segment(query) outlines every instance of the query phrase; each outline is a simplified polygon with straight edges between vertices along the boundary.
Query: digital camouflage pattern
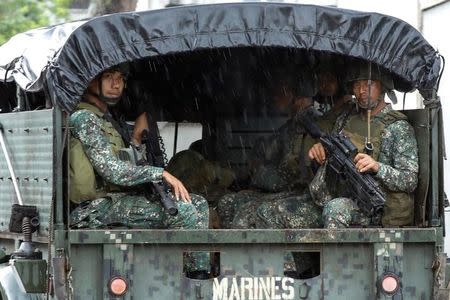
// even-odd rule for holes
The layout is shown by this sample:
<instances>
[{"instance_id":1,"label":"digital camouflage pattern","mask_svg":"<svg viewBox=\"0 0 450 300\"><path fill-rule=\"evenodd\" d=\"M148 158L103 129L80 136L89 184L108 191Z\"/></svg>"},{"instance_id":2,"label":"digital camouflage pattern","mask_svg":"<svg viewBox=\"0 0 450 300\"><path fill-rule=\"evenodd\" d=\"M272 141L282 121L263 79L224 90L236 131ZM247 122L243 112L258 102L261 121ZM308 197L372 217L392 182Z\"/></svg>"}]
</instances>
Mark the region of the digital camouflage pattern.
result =
<instances>
[{"instance_id":1,"label":"digital camouflage pattern","mask_svg":"<svg viewBox=\"0 0 450 300\"><path fill-rule=\"evenodd\" d=\"M221 222L222 228L268 228L266 222L256 215L258 207L264 203L272 203L286 198L297 199L297 195L301 195L304 189L312 178L312 173L309 167L306 163L304 142L306 135L305 129L291 119L281 126L276 134L266 139L262 139L258 141L253 149L252 158L250 162L251 170L251 186L257 190L247 190L225 195L218 202L217 209ZM303 215L298 215L296 219L298 223L303 223L302 219ZM305 224L310 221L304 220Z\"/></svg>"},{"instance_id":2,"label":"digital camouflage pattern","mask_svg":"<svg viewBox=\"0 0 450 300\"><path fill-rule=\"evenodd\" d=\"M112 150L113 145L110 145L109 140L102 129L102 123L106 123L107 121L99 117L89 110L84 109L75 112L71 115L70 120L71 132L72 136L80 141L87 156L98 175L106 181L116 185L125 186L133 186L153 181L158 181L162 179L162 175L163 169L158 167L150 166L137 166L121 160L116 156Z\"/></svg>"},{"instance_id":3,"label":"digital camouflage pattern","mask_svg":"<svg viewBox=\"0 0 450 300\"><path fill-rule=\"evenodd\" d=\"M375 177L388 189L392 191L398 191L413 192L417 185L418 177L418 152L417 143L413 127L405 120L400 120L387 126L382 134L380 150L378 161L380 164L380 168ZM372 123L379 119L385 118L388 113L393 111L392 107L389 103L380 113L372 117ZM334 129L342 127L343 118L338 118Z\"/></svg>"},{"instance_id":4,"label":"digital camouflage pattern","mask_svg":"<svg viewBox=\"0 0 450 300\"><path fill-rule=\"evenodd\" d=\"M311 180L313 176L306 158L307 150L305 147L305 139L307 135L305 129L297 122L292 118L277 130L277 133L267 138L258 140L253 148L250 161L251 170L251 183L252 187L269 192L277 192L289 190L303 190Z\"/></svg>"},{"instance_id":5,"label":"digital camouflage pattern","mask_svg":"<svg viewBox=\"0 0 450 300\"><path fill-rule=\"evenodd\" d=\"M165 212L159 201L158 196L154 195L150 200L141 195L126 193L110 193L106 197L93 200L80 205L71 212L71 228L99 228L123 226L129 228L158 229L208 229L209 213L208 205L205 199L199 195L191 194L192 204L181 201L177 201L178 213L176 216L172 216ZM187 271L200 270L205 270L209 271L209 254L204 252L192 252L187 255L185 262L185 266Z\"/></svg>"},{"instance_id":6,"label":"digital camouflage pattern","mask_svg":"<svg viewBox=\"0 0 450 300\"><path fill-rule=\"evenodd\" d=\"M71 228L99 228L107 226L122 226L130 228L161 229L167 228L176 229L201 229L208 228L208 207L205 199L199 195L191 194L192 204L181 201L176 202L179 211L176 216L172 216L165 212L160 203L157 195L152 195L150 200L142 195L130 193L109 193L106 197L84 202L73 210L71 214Z\"/></svg>"},{"instance_id":7,"label":"digital camouflage pattern","mask_svg":"<svg viewBox=\"0 0 450 300\"><path fill-rule=\"evenodd\" d=\"M384 226L389 225L407 225L411 223L413 215L409 212L406 216L403 211L413 212L414 205L412 193L417 186L418 178L418 149L414 131L411 125L405 120L400 120L387 125L384 129L381 135L381 141L378 158L380 165L380 169L374 176L386 192L387 198L382 222ZM324 209L323 213L324 225L329 228L347 227L350 225L359 225L367 223L367 218L361 214L359 210L349 198L337 198L324 203ZM373 117L372 123L379 119L385 118L392 109L391 105L387 105L380 113ZM312 181L319 186L312 186L313 190L322 191L324 196L328 193L324 184L319 181ZM344 118L340 117L337 121L334 128L342 128ZM322 202L319 198L317 202Z\"/></svg>"},{"instance_id":8,"label":"digital camouflage pattern","mask_svg":"<svg viewBox=\"0 0 450 300\"><path fill-rule=\"evenodd\" d=\"M209 213L207 202L203 197L191 194L192 203L186 203L182 201L177 202L179 213L175 216L171 216L165 212L156 195L149 200L144 195L133 192L118 192L116 193L109 193L104 197L84 202L73 210L71 214L71 227L76 228L97 228L111 226L122 226L136 228L158 229L162 228L185 229L208 229ZM73 137L81 141L86 154L98 175L107 182L123 187L131 187L162 179L162 168L150 166L137 166L121 160L116 156L105 132L102 128L102 122L107 122L88 110L78 110L70 118L71 133ZM187 270L209 270L209 254L202 252L191 253L186 265Z\"/></svg>"},{"instance_id":9,"label":"digital camouflage pattern","mask_svg":"<svg viewBox=\"0 0 450 300\"><path fill-rule=\"evenodd\" d=\"M240 215L244 215L244 219L235 221L238 223L242 223L245 222L249 224L254 223L254 214L253 218L246 213L251 214L255 212L255 208L261 204L264 193L252 190L244 190L236 193L229 193L220 198L218 202L217 208L217 212L220 218L220 222L221 228L234 228L234 220L236 215L241 211ZM247 206L246 212L240 210L241 208Z\"/></svg>"},{"instance_id":10,"label":"digital camouflage pattern","mask_svg":"<svg viewBox=\"0 0 450 300\"><path fill-rule=\"evenodd\" d=\"M257 208L256 212L259 228L274 229L281 229L286 228L290 229L297 228L319 228L323 227L322 220L322 209L314 203L308 191L300 195L291 193L277 199L272 199L275 201L265 201Z\"/></svg>"}]
</instances>

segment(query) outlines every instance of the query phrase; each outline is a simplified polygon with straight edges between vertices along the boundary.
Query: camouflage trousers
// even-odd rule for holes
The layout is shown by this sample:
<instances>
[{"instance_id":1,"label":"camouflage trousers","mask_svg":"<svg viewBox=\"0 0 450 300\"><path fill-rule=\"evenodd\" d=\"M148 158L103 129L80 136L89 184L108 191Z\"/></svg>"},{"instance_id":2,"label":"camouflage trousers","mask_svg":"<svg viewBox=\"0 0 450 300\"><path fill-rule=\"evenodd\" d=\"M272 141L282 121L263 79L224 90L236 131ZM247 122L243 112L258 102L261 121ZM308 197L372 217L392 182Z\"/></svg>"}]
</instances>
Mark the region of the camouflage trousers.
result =
<instances>
[{"instance_id":1,"label":"camouflage trousers","mask_svg":"<svg viewBox=\"0 0 450 300\"><path fill-rule=\"evenodd\" d=\"M221 224L223 228L280 228L318 228L322 226L321 215L321 208L314 204L308 193L298 195L298 192L264 193L256 191L242 191L240 192L226 195L220 199L217 207L219 216L221 219Z\"/></svg>"},{"instance_id":2,"label":"camouflage trousers","mask_svg":"<svg viewBox=\"0 0 450 300\"><path fill-rule=\"evenodd\" d=\"M360 225L364 226L370 224L370 219L363 214L352 199L344 197L340 197L334 198L327 185L326 174L327 163L320 167L309 186L310 192L315 203L319 206L323 207L322 217L325 228L345 228L351 225Z\"/></svg>"},{"instance_id":3,"label":"camouflage trousers","mask_svg":"<svg viewBox=\"0 0 450 300\"><path fill-rule=\"evenodd\" d=\"M329 201L324 205L323 212L323 219L325 228L345 228L351 225L357 225L368 226L370 223L370 219L362 213L358 207L352 199L343 197L338 197L340 198L335 198Z\"/></svg>"},{"instance_id":4,"label":"camouflage trousers","mask_svg":"<svg viewBox=\"0 0 450 300\"><path fill-rule=\"evenodd\" d=\"M321 208L313 202L309 192L301 194L293 192L269 193L265 193L254 191L240 191L242 192L226 195L220 199L218 206L218 213L221 218L222 224L225 228L250 228L273 229L300 228L318 228L322 227L322 215ZM294 264L297 272L300 277L302 273L307 272L319 264L316 258L309 253L298 252L286 253L285 264L290 265Z\"/></svg>"},{"instance_id":5,"label":"camouflage trousers","mask_svg":"<svg viewBox=\"0 0 450 300\"><path fill-rule=\"evenodd\" d=\"M178 213L176 216L172 216L165 212L156 195L150 200L142 195L125 193L111 193L104 197L83 203L77 207L72 211L70 216L72 228L102 228L116 226L124 226L130 228L157 229L207 229L209 222L209 210L208 205L205 199L199 195L191 194L192 203L188 203L181 201L177 201ZM202 252L192 252L187 255L185 261L185 267L187 271L202 270L209 270L209 254Z\"/></svg>"}]
</instances>

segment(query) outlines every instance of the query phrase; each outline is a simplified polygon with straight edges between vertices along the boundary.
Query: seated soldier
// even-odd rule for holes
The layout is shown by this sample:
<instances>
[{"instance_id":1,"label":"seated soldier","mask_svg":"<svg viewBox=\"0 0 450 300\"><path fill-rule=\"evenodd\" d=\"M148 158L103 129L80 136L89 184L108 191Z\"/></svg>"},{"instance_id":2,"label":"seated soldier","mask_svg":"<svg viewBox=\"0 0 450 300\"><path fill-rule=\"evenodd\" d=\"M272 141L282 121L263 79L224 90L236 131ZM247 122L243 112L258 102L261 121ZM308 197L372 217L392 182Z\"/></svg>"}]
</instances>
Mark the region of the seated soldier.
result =
<instances>
[{"instance_id":1,"label":"seated soldier","mask_svg":"<svg viewBox=\"0 0 450 300\"><path fill-rule=\"evenodd\" d=\"M235 180L235 175L231 168L221 166L218 162L210 160L206 158L203 150L202 141L199 140L192 143L188 150L181 151L171 158L166 168L171 173L182 181L186 187L190 192L202 195L206 198L210 207L210 228L219 229L220 225L216 209L217 202L221 197L229 192L229 188Z\"/></svg>"},{"instance_id":2,"label":"seated soldier","mask_svg":"<svg viewBox=\"0 0 450 300\"><path fill-rule=\"evenodd\" d=\"M260 205L254 210L256 222L260 228L312 228L322 226L322 221L321 216L322 212L321 207L316 207L307 188L303 189L297 189L297 195L294 197L281 197L273 201L261 201ZM313 98L316 102L314 105L318 104L322 106L324 104L329 105L322 113L324 115L316 114L317 120L317 124L324 132L330 132L335 121L339 114L351 112L354 106L349 100L349 95L346 95L337 76L332 64L328 59L319 66L317 73L317 93ZM312 173L315 169L308 157L308 149L318 142L308 135L301 124L296 124L296 130L289 133L289 137L283 141L288 144L292 141L301 146L289 150L284 156L284 163L280 164L280 168L287 174L291 181L301 178L298 174L309 174L302 179L303 187L308 186L313 177ZM312 220L319 220L310 223L304 218ZM304 111L301 108L298 112ZM299 131L302 135L298 136ZM298 114L296 110L294 114Z\"/></svg>"},{"instance_id":3,"label":"seated soldier","mask_svg":"<svg viewBox=\"0 0 450 300\"><path fill-rule=\"evenodd\" d=\"M362 172L370 172L380 184L386 195L386 200L382 222L382 226L400 226L413 224L414 211L413 192L417 184L418 178L418 150L413 128L409 124L405 115L392 109L384 100L385 93L393 89L393 82L391 77L375 68L371 70L371 88L369 94L368 83L368 68L364 65L357 65L351 69L349 82L358 104L359 111L345 110L338 116L333 127L332 132L338 132L343 131L358 148L362 152L364 148L367 134L367 113L370 107L372 117L371 122L371 136L374 150L372 156L360 152L355 158L356 167ZM311 159L322 165L309 186L310 193L304 193L302 202L311 202L311 196L318 208L323 208L322 219L325 227L332 228L347 227L351 225L370 225L370 219L361 212L351 198L344 197L336 191L331 192L326 180L326 154L322 144L317 143L309 150L308 155ZM274 203L265 203L258 207L256 214L259 221L264 222L265 228L305 228L295 221L299 214L306 213L301 208L297 209L298 202L294 199L282 199Z\"/></svg>"},{"instance_id":4,"label":"seated soldier","mask_svg":"<svg viewBox=\"0 0 450 300\"><path fill-rule=\"evenodd\" d=\"M413 193L418 183L418 149L413 127L408 123L406 115L392 109L391 105L384 101L385 93L393 89L393 81L389 74L384 74L376 67L371 68L370 73L367 64L356 65L349 83L356 98L359 111L352 115L346 114L339 116L332 131L337 132L343 131L360 150L354 160L357 169L361 172L369 172L378 181L386 196L382 221L382 226L393 226L412 225L414 216L414 198ZM347 227L351 225L370 225L371 219L362 213L354 201L339 188L333 190L322 180L315 180L311 185L311 191L317 203L323 206L323 219L325 227L330 228ZM321 143L317 143L309 150L309 157L320 164L324 164L327 156ZM373 150L372 156L363 152L365 146L367 134L367 121L370 116L370 133ZM319 172L318 177L326 172Z\"/></svg>"},{"instance_id":5,"label":"seated soldier","mask_svg":"<svg viewBox=\"0 0 450 300\"><path fill-rule=\"evenodd\" d=\"M320 218L321 212L311 202L305 203L299 199L312 178L312 173L305 165L304 153L308 150L304 148L304 140L306 133L302 127L295 120L296 114L312 105L312 97L316 92L309 73L303 72L298 76L304 76L293 82L280 81L276 85L274 98L278 111L288 111L290 118L285 124L278 129L276 134L265 140L260 141L253 148L253 154L250 163L251 189L225 195L218 201L218 211L222 227L227 228L267 228L266 222L276 222L270 214L266 216L269 220L262 220L256 216L257 209L262 205L270 205L282 199L291 198L298 204L298 209L305 210L304 214L292 218L300 227L321 227ZM300 88L293 88L300 82L304 85Z\"/></svg>"},{"instance_id":6,"label":"seated soldier","mask_svg":"<svg viewBox=\"0 0 450 300\"><path fill-rule=\"evenodd\" d=\"M104 71L91 81L77 109L70 117L71 136L70 145L70 200L78 206L70 213L71 228L98 228L116 225L134 228L160 228L203 229L208 227L208 206L206 200L201 196L189 194L182 183L168 172L161 168L148 165L137 166L119 159L116 152L125 147L126 133L116 120L110 115L109 109L120 101L124 88L127 72L127 65L122 64ZM161 180L165 180L170 186L177 201L178 214L174 216L167 214L156 195L146 196L141 192L129 189L143 184ZM186 268L189 272L209 270L209 257L207 253L198 252L190 255L191 259Z\"/></svg>"}]
</instances>

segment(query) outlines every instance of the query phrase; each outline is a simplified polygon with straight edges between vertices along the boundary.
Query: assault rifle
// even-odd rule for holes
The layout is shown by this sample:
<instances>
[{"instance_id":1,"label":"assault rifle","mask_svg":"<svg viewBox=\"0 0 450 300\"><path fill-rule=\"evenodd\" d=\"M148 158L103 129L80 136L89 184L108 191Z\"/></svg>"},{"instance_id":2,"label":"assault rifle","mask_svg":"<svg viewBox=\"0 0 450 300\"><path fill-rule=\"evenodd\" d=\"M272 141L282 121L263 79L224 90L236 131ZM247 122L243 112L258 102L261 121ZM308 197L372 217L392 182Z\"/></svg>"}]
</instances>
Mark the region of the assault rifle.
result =
<instances>
[{"instance_id":1,"label":"assault rifle","mask_svg":"<svg viewBox=\"0 0 450 300\"><path fill-rule=\"evenodd\" d=\"M157 138L150 138L149 131L145 129L142 133L142 140L145 141L146 146L146 150L147 162L153 166L160 167L164 167L164 163L163 156L158 154L162 154L160 149L158 140L156 134L153 136ZM163 180L160 182L152 182L151 186L154 193L160 196L160 200L165 209L170 215L174 216L178 214L178 210L173 197L170 193L170 188L166 182Z\"/></svg>"},{"instance_id":2,"label":"assault rifle","mask_svg":"<svg viewBox=\"0 0 450 300\"><path fill-rule=\"evenodd\" d=\"M385 196L375 179L368 173L361 173L357 170L354 162L354 158L358 152L357 148L348 137L341 133L328 135L323 133L313 120L309 112L307 111L297 115L296 118L305 128L310 135L314 138L318 138L325 149L327 155L328 165L327 174L333 175L345 185L347 195L339 195L342 196L348 196L353 199L363 213L372 219L372 224L376 225L380 224L385 200Z\"/></svg>"},{"instance_id":3,"label":"assault rifle","mask_svg":"<svg viewBox=\"0 0 450 300\"><path fill-rule=\"evenodd\" d=\"M117 122L109 113L105 113L104 118L112 124L122 137L125 142L132 146L121 150L118 154L121 159L125 161L130 161L137 165L149 164L158 167L164 167L163 154L159 146L157 135L157 131L150 138L149 130L144 130L142 133L142 140L146 140L146 153L147 159L146 161L139 156L136 147L129 143L131 139L126 129ZM147 185L153 193L159 195L161 203L165 209L170 215L174 216L178 214L178 210L174 200L170 193L170 188L166 182L163 180L160 182L152 182ZM149 127L153 125L155 131L157 128L156 122L152 123L148 120Z\"/></svg>"}]
</instances>

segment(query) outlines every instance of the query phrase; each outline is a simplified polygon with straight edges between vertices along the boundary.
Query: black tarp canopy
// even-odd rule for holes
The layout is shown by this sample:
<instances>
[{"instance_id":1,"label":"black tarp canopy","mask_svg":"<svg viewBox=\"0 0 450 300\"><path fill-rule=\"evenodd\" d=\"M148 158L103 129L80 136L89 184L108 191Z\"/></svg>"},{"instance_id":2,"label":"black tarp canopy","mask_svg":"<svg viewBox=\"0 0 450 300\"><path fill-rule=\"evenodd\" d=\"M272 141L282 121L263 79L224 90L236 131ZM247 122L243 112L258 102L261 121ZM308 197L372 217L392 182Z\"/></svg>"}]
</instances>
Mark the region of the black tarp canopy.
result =
<instances>
[{"instance_id":1,"label":"black tarp canopy","mask_svg":"<svg viewBox=\"0 0 450 300\"><path fill-rule=\"evenodd\" d=\"M90 80L106 68L124 62L162 55L218 48L251 47L282 47L327 52L366 60L377 64L393 73L397 90L406 92L418 89L425 98L429 98L438 80L440 68L440 59L437 53L417 30L407 23L396 18L380 14L309 5L265 3L230 3L211 5L174 7L169 9L108 15L88 20L63 24L30 31L16 36L0 48L0 80L15 81L24 89L31 92L41 90L46 86L53 102L69 112L74 110Z\"/></svg>"}]
</instances>

